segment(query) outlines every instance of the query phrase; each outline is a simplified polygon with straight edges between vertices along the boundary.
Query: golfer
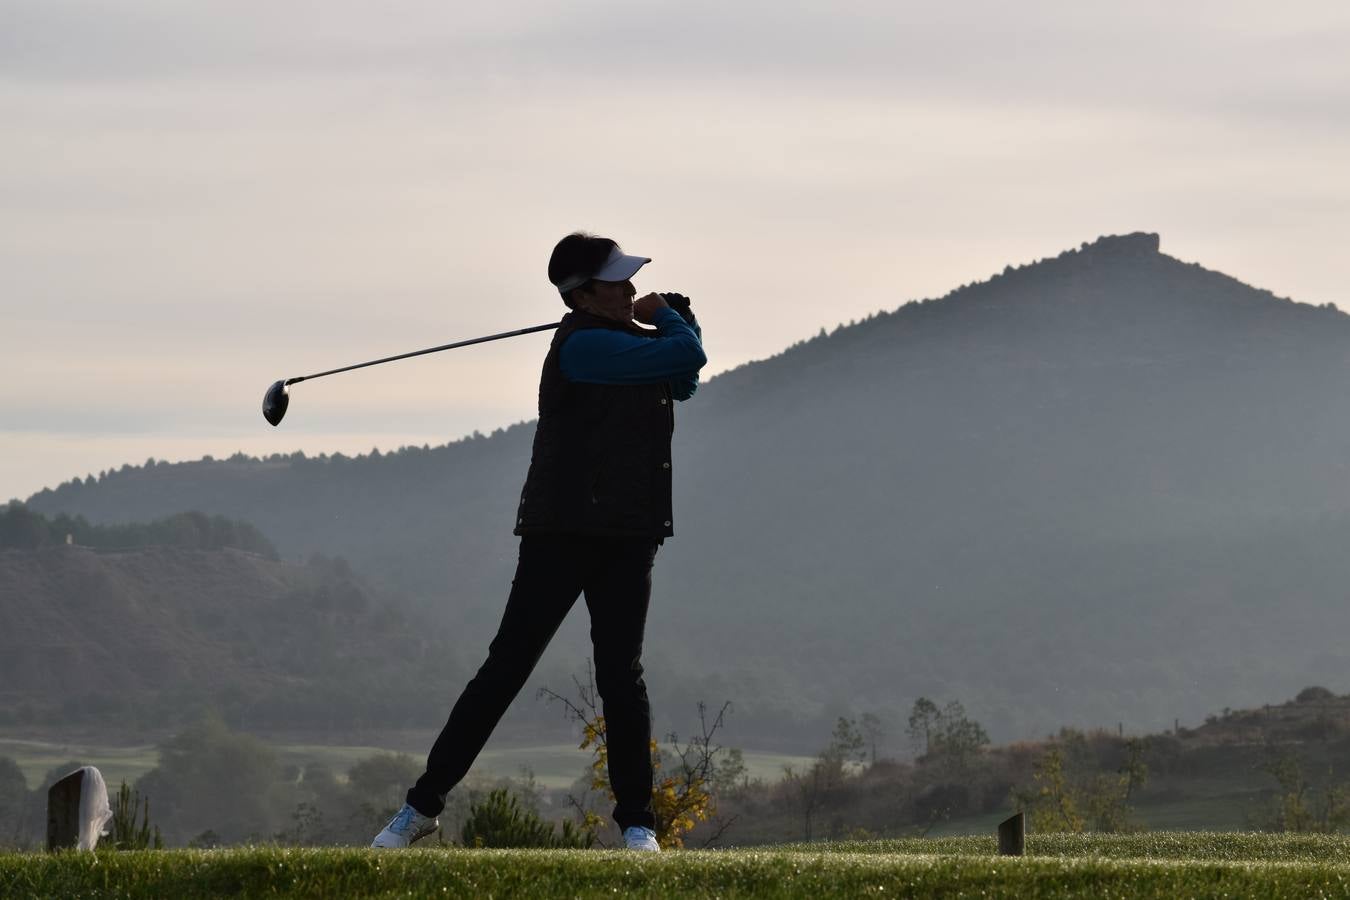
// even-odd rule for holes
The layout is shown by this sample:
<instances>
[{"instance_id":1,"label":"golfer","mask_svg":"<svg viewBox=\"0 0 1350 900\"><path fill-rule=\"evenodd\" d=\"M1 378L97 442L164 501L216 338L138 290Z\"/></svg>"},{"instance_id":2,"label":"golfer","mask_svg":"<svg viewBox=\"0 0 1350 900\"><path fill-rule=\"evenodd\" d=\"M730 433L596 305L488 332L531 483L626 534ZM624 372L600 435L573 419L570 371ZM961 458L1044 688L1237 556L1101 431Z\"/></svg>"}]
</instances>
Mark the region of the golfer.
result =
<instances>
[{"instance_id":1,"label":"golfer","mask_svg":"<svg viewBox=\"0 0 1350 900\"><path fill-rule=\"evenodd\" d=\"M656 550L673 533L671 440L674 402L691 398L706 360L699 328L685 296L653 293L637 298L631 278L651 259L624 254L614 240L575 232L554 246L547 275L571 311L564 316L544 360L539 392L539 415L529 470L515 517L515 534L521 537L517 568L500 626L482 666L463 691L428 756L426 771L407 793L406 803L374 840L372 847L401 848L435 831L449 791L461 781L579 595L584 593L590 616L596 681L607 729L609 777L617 802L613 815L630 849L658 851L651 798L650 708L640 660Z\"/></svg>"}]
</instances>

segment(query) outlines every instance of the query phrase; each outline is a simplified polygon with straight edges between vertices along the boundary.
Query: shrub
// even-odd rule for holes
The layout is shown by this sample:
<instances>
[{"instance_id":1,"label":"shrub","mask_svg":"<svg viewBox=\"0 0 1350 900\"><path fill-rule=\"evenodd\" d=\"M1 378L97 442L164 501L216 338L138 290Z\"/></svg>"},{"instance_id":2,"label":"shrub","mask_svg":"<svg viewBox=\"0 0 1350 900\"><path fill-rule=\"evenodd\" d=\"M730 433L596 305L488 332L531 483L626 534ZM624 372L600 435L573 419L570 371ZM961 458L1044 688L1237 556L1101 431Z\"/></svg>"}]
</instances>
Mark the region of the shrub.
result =
<instances>
[{"instance_id":1,"label":"shrub","mask_svg":"<svg viewBox=\"0 0 1350 900\"><path fill-rule=\"evenodd\" d=\"M123 780L117 795L111 804L112 814L110 825L110 833L113 845L117 850L163 849L163 842L159 827L151 825L149 814L149 797L142 799Z\"/></svg>"},{"instance_id":2,"label":"shrub","mask_svg":"<svg viewBox=\"0 0 1350 900\"><path fill-rule=\"evenodd\" d=\"M560 834L555 834L553 825L542 821L535 812L520 808L517 798L504 789L498 789L489 793L483 803L470 805L470 813L460 833L465 847L494 848L588 848L594 844L595 836L593 830L577 828L570 822L564 821Z\"/></svg>"}]
</instances>

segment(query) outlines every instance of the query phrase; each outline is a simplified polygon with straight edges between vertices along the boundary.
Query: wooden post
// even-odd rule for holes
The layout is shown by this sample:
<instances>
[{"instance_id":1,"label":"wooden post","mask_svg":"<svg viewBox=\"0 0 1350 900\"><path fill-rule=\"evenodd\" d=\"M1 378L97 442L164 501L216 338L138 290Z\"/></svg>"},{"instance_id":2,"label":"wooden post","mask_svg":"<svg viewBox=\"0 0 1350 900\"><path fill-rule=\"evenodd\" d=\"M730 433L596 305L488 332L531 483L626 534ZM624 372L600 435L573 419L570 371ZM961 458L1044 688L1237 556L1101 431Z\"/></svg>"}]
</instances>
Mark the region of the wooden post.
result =
<instances>
[{"instance_id":1,"label":"wooden post","mask_svg":"<svg viewBox=\"0 0 1350 900\"><path fill-rule=\"evenodd\" d=\"M999 855L1025 856L1025 814L1020 812L998 825Z\"/></svg>"},{"instance_id":2,"label":"wooden post","mask_svg":"<svg viewBox=\"0 0 1350 900\"><path fill-rule=\"evenodd\" d=\"M80 769L64 777L51 786L48 793L47 816L47 847L49 851L76 847L79 840L79 819L84 771Z\"/></svg>"}]
</instances>

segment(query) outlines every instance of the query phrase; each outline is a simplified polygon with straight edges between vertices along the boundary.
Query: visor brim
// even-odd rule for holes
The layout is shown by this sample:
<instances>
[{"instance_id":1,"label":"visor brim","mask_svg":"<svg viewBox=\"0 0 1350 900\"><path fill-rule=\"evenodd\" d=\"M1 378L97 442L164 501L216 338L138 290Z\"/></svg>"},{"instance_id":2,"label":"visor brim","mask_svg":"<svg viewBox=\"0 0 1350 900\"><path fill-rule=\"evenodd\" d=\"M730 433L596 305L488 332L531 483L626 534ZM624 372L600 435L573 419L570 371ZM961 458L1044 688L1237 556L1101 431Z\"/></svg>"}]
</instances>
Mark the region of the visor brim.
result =
<instances>
[{"instance_id":1,"label":"visor brim","mask_svg":"<svg viewBox=\"0 0 1350 900\"><path fill-rule=\"evenodd\" d=\"M603 267L591 276L592 280L608 282L622 282L631 279L643 265L653 261L649 258L627 255L620 255L615 258L607 261Z\"/></svg>"}]
</instances>

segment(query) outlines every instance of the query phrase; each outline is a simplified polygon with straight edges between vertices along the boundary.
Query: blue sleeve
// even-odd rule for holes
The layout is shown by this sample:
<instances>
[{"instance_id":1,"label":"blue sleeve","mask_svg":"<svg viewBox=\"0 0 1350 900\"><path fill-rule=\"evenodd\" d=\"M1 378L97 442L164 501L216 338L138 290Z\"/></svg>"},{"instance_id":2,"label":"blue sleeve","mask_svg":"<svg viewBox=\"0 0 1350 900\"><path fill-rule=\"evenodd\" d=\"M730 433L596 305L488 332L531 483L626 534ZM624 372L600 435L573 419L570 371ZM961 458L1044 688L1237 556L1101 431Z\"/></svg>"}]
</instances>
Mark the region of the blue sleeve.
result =
<instances>
[{"instance_id":1,"label":"blue sleeve","mask_svg":"<svg viewBox=\"0 0 1350 900\"><path fill-rule=\"evenodd\" d=\"M697 370L688 377L671 379L672 396L679 401L685 401L694 395L699 383L699 374ZM702 348L701 340L702 336L701 328L695 317L688 325L694 332L699 341L700 349Z\"/></svg>"},{"instance_id":2,"label":"blue sleeve","mask_svg":"<svg viewBox=\"0 0 1350 900\"><path fill-rule=\"evenodd\" d=\"M647 338L609 329L585 329L572 334L561 347L559 360L564 376L570 381L619 385L670 382L673 396L681 400L688 399L696 389L698 370L707 363L701 342L701 327L688 325L675 310L663 309L658 311L654 323L658 332L656 338Z\"/></svg>"}]
</instances>

